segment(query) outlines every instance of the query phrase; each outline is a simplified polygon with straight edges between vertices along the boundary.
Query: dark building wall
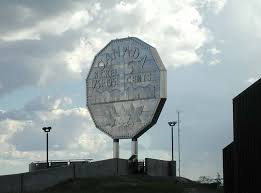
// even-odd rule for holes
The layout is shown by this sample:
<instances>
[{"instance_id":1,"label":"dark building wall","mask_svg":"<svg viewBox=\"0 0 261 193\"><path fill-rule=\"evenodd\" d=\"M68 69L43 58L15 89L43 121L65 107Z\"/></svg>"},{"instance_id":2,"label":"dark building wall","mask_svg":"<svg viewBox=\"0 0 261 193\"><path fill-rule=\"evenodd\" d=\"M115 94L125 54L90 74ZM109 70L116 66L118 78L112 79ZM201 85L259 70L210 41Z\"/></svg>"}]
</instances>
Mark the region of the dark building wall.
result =
<instances>
[{"instance_id":1,"label":"dark building wall","mask_svg":"<svg viewBox=\"0 0 261 193\"><path fill-rule=\"evenodd\" d=\"M260 162L261 164L261 79L255 83L233 99L233 108L234 130L235 159L234 163L235 169L234 173L235 177L235 192L241 193L245 193L252 192L250 193L260 192L259 185L261 180L260 175L261 167Z\"/></svg>"},{"instance_id":2,"label":"dark building wall","mask_svg":"<svg viewBox=\"0 0 261 193\"><path fill-rule=\"evenodd\" d=\"M234 191L234 144L233 142L231 143L223 149L223 171L224 189L224 193L233 193Z\"/></svg>"},{"instance_id":3,"label":"dark building wall","mask_svg":"<svg viewBox=\"0 0 261 193\"><path fill-rule=\"evenodd\" d=\"M75 166L75 176L78 178L94 177L101 176L113 176L124 175L128 175L128 160L123 159L113 158L114 159L110 159L93 162L89 163L77 164Z\"/></svg>"},{"instance_id":4,"label":"dark building wall","mask_svg":"<svg viewBox=\"0 0 261 193\"><path fill-rule=\"evenodd\" d=\"M114 159L103 160L94 162L73 162L70 166L50 167L45 169L41 169L34 171L25 173L10 175L0 176L0 193L22 193L37 192L54 185L71 179L78 178L96 177L107 176L120 176L129 174L128 160L122 159L118 159L114 158ZM175 177L175 172L169 170L177 169L175 163L176 162L151 159L147 159L147 164L149 167L149 174L156 176L168 176L170 175ZM160 171L158 167L161 167L162 171Z\"/></svg>"},{"instance_id":5,"label":"dark building wall","mask_svg":"<svg viewBox=\"0 0 261 193\"><path fill-rule=\"evenodd\" d=\"M74 170L73 166L60 166L62 167L58 167L49 169L41 170L33 172L25 173L22 178L22 192L37 192L65 181L74 177Z\"/></svg>"},{"instance_id":6,"label":"dark building wall","mask_svg":"<svg viewBox=\"0 0 261 193\"><path fill-rule=\"evenodd\" d=\"M52 168L31 172L16 174L10 175L0 176L0 192L3 193L27 193L31 192L34 193L40 191L44 189L73 178L74 177L73 166L61 166L63 167Z\"/></svg>"},{"instance_id":7,"label":"dark building wall","mask_svg":"<svg viewBox=\"0 0 261 193\"><path fill-rule=\"evenodd\" d=\"M23 174L14 174L12 175L8 175L0 176L0 192L3 193L21 193L22 191L22 180Z\"/></svg>"},{"instance_id":8,"label":"dark building wall","mask_svg":"<svg viewBox=\"0 0 261 193\"><path fill-rule=\"evenodd\" d=\"M30 163L29 166L29 172L36 171L42 169L46 169L46 163L42 162L43 163Z\"/></svg>"},{"instance_id":9,"label":"dark building wall","mask_svg":"<svg viewBox=\"0 0 261 193\"><path fill-rule=\"evenodd\" d=\"M70 179L79 178L94 177L109 176L128 175L128 160L120 159L110 159L94 162L74 162L70 165L66 166L43 168L30 172L18 174L10 175L0 176L0 193L22 193L37 192L54 185L65 181Z\"/></svg>"},{"instance_id":10,"label":"dark building wall","mask_svg":"<svg viewBox=\"0 0 261 193\"><path fill-rule=\"evenodd\" d=\"M145 158L146 175L151 176L171 176L176 177L176 162L174 161L156 160L158 159Z\"/></svg>"}]
</instances>

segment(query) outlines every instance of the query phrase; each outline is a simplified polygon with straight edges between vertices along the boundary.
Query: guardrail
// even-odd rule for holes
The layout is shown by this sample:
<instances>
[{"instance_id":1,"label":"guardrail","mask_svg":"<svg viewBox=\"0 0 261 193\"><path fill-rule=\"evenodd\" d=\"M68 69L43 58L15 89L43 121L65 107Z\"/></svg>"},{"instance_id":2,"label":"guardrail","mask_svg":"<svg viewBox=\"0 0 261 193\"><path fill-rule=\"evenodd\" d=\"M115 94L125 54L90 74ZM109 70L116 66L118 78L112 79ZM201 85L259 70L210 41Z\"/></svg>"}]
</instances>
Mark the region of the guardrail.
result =
<instances>
[{"instance_id":1,"label":"guardrail","mask_svg":"<svg viewBox=\"0 0 261 193\"><path fill-rule=\"evenodd\" d=\"M73 164L77 164L90 163L92 159L69 159L67 160L49 160L48 163L48 167L51 168L64 166L68 166ZM35 161L29 164L29 172L35 171L48 168L47 167L46 164L46 161Z\"/></svg>"},{"instance_id":2,"label":"guardrail","mask_svg":"<svg viewBox=\"0 0 261 193\"><path fill-rule=\"evenodd\" d=\"M48 160L49 163L56 162L69 162L67 163L76 162L82 162L86 161L89 162L93 160L94 159L70 159L66 160ZM31 163L46 163L46 161L34 161Z\"/></svg>"}]
</instances>

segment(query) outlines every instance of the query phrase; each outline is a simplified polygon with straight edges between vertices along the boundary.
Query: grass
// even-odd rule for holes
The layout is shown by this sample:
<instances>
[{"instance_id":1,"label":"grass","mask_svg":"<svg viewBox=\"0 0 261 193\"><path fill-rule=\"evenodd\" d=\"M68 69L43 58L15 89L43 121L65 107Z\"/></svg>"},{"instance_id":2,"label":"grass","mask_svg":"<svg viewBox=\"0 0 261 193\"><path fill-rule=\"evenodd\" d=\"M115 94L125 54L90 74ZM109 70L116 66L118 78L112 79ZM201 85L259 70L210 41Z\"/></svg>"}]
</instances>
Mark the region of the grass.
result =
<instances>
[{"instance_id":1,"label":"grass","mask_svg":"<svg viewBox=\"0 0 261 193\"><path fill-rule=\"evenodd\" d=\"M177 183L174 179L170 178L144 177L146 176L128 176L122 177L110 177L88 178L70 180L47 189L40 193L135 193L195 193L222 193L222 190L217 190L214 188L209 186L196 183L187 183L185 184Z\"/></svg>"}]
</instances>

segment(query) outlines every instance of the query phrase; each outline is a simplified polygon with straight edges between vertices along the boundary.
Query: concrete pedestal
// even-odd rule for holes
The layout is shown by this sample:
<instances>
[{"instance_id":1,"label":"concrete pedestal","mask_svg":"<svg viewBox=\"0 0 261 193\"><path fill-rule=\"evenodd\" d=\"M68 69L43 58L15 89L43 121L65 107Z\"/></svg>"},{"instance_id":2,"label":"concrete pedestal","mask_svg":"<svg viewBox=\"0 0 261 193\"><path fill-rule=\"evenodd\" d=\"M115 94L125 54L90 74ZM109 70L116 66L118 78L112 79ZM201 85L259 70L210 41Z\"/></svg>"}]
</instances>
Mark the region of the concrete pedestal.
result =
<instances>
[{"instance_id":1,"label":"concrete pedestal","mask_svg":"<svg viewBox=\"0 0 261 193\"><path fill-rule=\"evenodd\" d=\"M169 176L177 177L176 176L176 161L169 161Z\"/></svg>"}]
</instances>

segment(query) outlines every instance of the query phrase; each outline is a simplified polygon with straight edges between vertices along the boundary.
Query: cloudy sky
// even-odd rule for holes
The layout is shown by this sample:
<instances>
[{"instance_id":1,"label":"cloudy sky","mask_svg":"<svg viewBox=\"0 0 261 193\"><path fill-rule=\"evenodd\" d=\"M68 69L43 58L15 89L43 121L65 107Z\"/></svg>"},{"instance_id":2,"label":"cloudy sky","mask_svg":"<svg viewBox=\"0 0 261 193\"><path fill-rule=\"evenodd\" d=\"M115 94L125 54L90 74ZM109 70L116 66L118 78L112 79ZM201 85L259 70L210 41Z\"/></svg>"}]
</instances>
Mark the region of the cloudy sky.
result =
<instances>
[{"instance_id":1,"label":"cloudy sky","mask_svg":"<svg viewBox=\"0 0 261 193\"><path fill-rule=\"evenodd\" d=\"M0 175L23 172L27 171L29 162L45 159L45 135L41 128L49 125L53 127L50 136L50 159L71 159L90 158L98 160L112 157L112 139L95 128L85 105L85 79L94 55L112 39L133 36L137 37L156 47L168 71L168 98L157 124L139 139L139 158L147 157L166 159L171 159L171 142L170 129L166 121L177 119L176 111L181 110L181 175L197 180L199 176L216 176L217 171L222 174L222 148L232 141L232 99L243 90L260 77L261 71L261 13L261 2L257 0L134 0L127 1L113 0L47 0L0 0L0 166ZM120 158L130 158L130 140L120 140ZM175 127L175 156L177 159L177 131Z\"/></svg>"}]
</instances>

